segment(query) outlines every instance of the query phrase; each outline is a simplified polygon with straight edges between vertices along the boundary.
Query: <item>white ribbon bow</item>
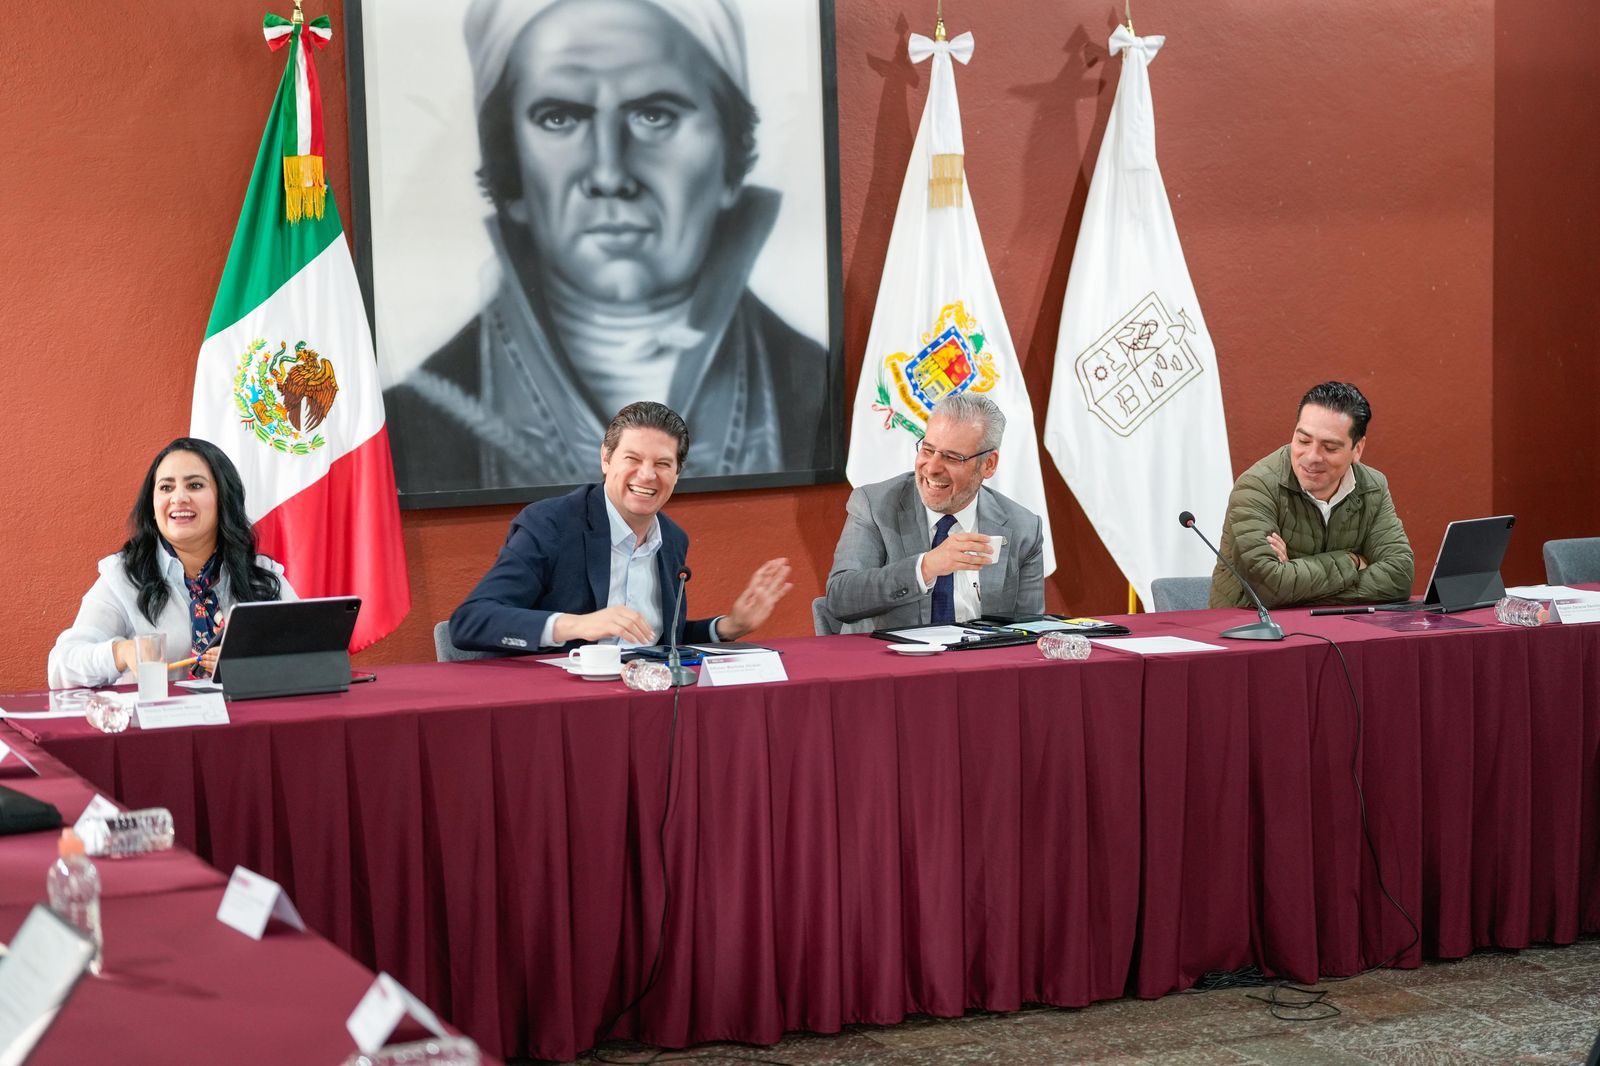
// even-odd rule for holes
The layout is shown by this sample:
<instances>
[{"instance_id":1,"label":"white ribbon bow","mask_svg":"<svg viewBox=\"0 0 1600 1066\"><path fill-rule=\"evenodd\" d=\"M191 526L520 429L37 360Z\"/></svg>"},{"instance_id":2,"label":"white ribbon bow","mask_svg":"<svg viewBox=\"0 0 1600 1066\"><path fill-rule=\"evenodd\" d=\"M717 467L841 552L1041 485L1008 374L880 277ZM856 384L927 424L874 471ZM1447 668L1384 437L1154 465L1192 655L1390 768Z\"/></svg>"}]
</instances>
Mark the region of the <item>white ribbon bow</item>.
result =
<instances>
[{"instance_id":1,"label":"white ribbon bow","mask_svg":"<svg viewBox=\"0 0 1600 1066\"><path fill-rule=\"evenodd\" d=\"M914 33L910 35L908 43L908 53L913 63L919 63L938 53L944 53L964 64L969 63L974 51L974 40L972 34L969 30L948 41L935 41L923 35Z\"/></svg>"},{"instance_id":2,"label":"white ribbon bow","mask_svg":"<svg viewBox=\"0 0 1600 1066\"><path fill-rule=\"evenodd\" d=\"M1119 25L1109 38L1109 54L1114 57L1124 50L1136 49L1143 53L1147 63L1153 59L1165 43L1165 37L1160 35L1144 37L1137 37L1123 25Z\"/></svg>"}]
</instances>

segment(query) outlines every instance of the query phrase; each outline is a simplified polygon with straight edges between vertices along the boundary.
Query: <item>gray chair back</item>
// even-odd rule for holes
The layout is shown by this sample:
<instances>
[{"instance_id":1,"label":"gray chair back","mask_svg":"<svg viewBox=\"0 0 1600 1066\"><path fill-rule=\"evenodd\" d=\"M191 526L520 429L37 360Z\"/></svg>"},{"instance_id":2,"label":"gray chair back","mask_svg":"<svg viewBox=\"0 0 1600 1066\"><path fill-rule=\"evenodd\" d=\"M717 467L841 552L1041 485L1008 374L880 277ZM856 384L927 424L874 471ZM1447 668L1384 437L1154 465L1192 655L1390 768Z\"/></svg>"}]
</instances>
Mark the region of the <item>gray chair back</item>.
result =
<instances>
[{"instance_id":1,"label":"gray chair back","mask_svg":"<svg viewBox=\"0 0 1600 1066\"><path fill-rule=\"evenodd\" d=\"M843 623L827 609L825 596L818 596L812 602L812 610L815 634L820 636L827 635L839 635L842 631Z\"/></svg>"},{"instance_id":2,"label":"gray chair back","mask_svg":"<svg viewBox=\"0 0 1600 1066\"><path fill-rule=\"evenodd\" d=\"M1156 612L1205 609L1208 605L1212 578L1207 577L1174 577L1156 578L1152 583L1152 610Z\"/></svg>"},{"instance_id":3,"label":"gray chair back","mask_svg":"<svg viewBox=\"0 0 1600 1066\"><path fill-rule=\"evenodd\" d=\"M446 619L435 624L433 632L437 662L466 661L497 657L494 653L459 649L450 640L449 623Z\"/></svg>"},{"instance_id":4,"label":"gray chair back","mask_svg":"<svg viewBox=\"0 0 1600 1066\"><path fill-rule=\"evenodd\" d=\"M1600 582L1600 537L1548 540L1542 546L1548 584L1558 585Z\"/></svg>"}]
</instances>

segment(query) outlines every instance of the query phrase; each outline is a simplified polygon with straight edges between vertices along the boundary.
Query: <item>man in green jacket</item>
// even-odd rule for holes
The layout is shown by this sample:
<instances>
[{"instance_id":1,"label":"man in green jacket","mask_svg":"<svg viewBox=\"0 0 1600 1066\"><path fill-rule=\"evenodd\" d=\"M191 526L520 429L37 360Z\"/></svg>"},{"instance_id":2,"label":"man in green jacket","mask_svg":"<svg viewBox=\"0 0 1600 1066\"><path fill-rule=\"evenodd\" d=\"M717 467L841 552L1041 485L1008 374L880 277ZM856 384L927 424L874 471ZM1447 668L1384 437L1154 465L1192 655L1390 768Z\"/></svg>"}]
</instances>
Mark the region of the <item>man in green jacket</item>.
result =
<instances>
[{"instance_id":1,"label":"man in green jacket","mask_svg":"<svg viewBox=\"0 0 1600 1066\"><path fill-rule=\"evenodd\" d=\"M1414 570L1413 553L1392 502L1384 475L1360 463L1371 409L1366 399L1352 383L1328 382L1313 387L1302 399L1292 441L1255 464L1239 477L1231 493L1219 550L1251 583L1269 608L1311 604L1362 604L1404 600L1410 595ZM1254 605L1238 581L1220 562L1213 571L1210 607L1250 607Z\"/></svg>"}]
</instances>

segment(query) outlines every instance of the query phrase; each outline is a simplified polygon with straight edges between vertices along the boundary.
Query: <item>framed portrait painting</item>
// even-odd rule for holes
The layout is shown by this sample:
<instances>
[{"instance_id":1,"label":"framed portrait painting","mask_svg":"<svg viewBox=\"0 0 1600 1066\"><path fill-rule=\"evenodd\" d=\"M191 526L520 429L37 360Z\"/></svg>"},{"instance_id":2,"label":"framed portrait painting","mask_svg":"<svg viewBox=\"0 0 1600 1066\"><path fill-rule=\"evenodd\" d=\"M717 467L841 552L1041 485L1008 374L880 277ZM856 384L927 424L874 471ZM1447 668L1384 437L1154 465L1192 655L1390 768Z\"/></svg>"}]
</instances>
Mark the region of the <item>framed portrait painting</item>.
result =
<instances>
[{"instance_id":1,"label":"framed portrait painting","mask_svg":"<svg viewBox=\"0 0 1600 1066\"><path fill-rule=\"evenodd\" d=\"M660 400L684 415L691 436L679 492L841 481L845 453L833 0L346 0L356 258L372 320L402 507L527 501L597 479L604 428L618 409L637 400Z\"/></svg>"}]
</instances>

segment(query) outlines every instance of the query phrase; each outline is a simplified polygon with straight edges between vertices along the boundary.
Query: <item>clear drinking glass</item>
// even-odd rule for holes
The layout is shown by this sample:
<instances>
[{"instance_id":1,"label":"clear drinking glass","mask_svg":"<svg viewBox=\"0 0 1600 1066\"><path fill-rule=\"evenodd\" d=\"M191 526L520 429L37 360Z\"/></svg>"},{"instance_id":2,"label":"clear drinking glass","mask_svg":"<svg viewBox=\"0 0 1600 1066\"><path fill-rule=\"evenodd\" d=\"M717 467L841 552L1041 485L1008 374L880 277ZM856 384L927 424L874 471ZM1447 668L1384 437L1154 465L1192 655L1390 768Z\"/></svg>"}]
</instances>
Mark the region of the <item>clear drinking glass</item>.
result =
<instances>
[{"instance_id":1,"label":"clear drinking glass","mask_svg":"<svg viewBox=\"0 0 1600 1066\"><path fill-rule=\"evenodd\" d=\"M139 702L167 699L168 695L168 671L166 659L166 635L162 633L146 633L133 636Z\"/></svg>"}]
</instances>

